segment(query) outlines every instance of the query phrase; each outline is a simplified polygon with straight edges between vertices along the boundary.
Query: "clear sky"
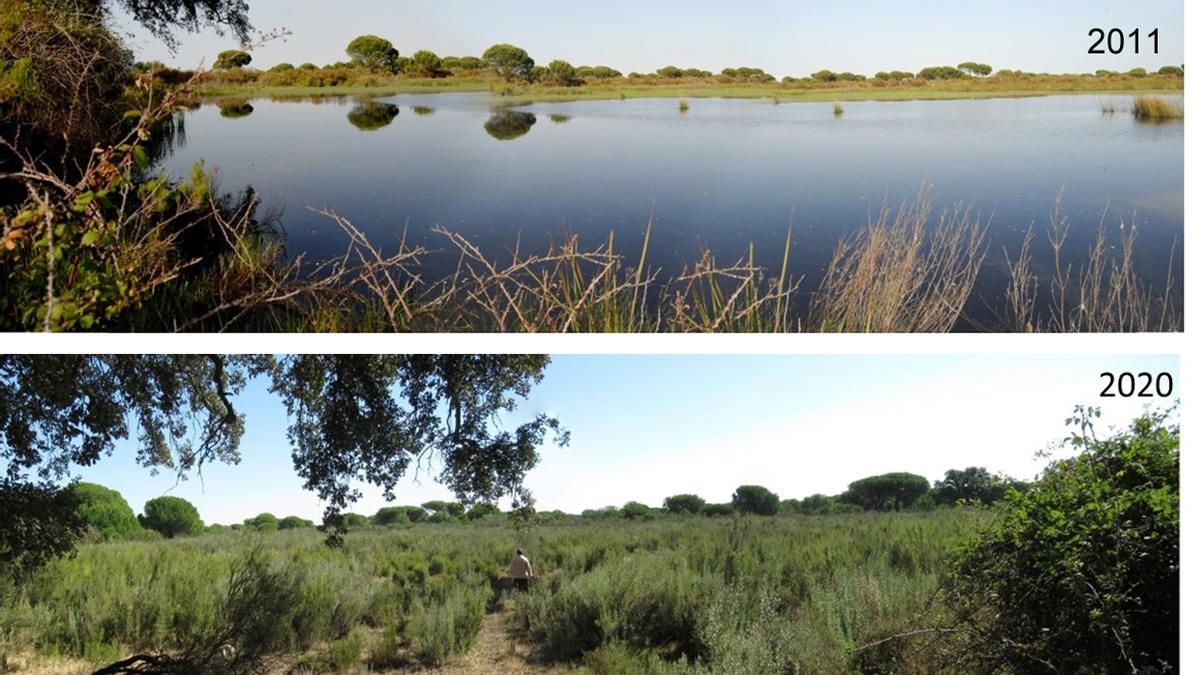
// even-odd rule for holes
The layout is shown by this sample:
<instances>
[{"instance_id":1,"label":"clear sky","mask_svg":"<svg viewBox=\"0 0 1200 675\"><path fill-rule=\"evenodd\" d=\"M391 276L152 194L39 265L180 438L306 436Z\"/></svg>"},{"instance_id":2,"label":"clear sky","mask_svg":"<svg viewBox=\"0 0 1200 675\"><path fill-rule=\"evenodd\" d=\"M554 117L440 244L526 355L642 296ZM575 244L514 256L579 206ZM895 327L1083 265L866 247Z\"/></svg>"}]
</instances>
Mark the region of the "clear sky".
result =
<instances>
[{"instance_id":1,"label":"clear sky","mask_svg":"<svg viewBox=\"0 0 1200 675\"><path fill-rule=\"evenodd\" d=\"M404 55L428 48L441 55L479 55L492 44L505 41L524 47L540 64L559 58L581 65L608 65L623 71L652 71L669 64L717 71L730 66L760 67L778 76L803 76L823 68L872 74L880 70L917 70L928 65L953 65L967 60L1035 72L1090 72L1100 69L1154 68L1183 62L1183 3L1179 0L1054 0L915 1L861 0L854 2L771 0L741 3L724 0L612 0L586 3L557 0L514 0L502 3L486 0L249 0L253 24L261 31L286 27L293 35L284 42L272 42L255 52L255 65L266 67L282 62L322 64L345 60L344 48L355 36L370 33L390 39ZM210 32L185 37L176 55L118 14L117 24L133 33L140 59L154 59L190 68L237 44ZM1161 31L1160 53L1113 56L1088 55L1088 31L1095 27Z\"/></svg>"},{"instance_id":2,"label":"clear sky","mask_svg":"<svg viewBox=\"0 0 1200 675\"><path fill-rule=\"evenodd\" d=\"M1102 426L1125 425L1145 403L1099 399L1101 371L1173 372L1178 386L1178 360L1170 357L818 356L565 356L556 358L518 416L547 412L557 416L574 436L569 448L544 447L541 462L527 479L541 509L573 512L636 500L656 506L668 495L693 492L712 502L726 501L739 484L763 484L785 498L840 493L851 480L889 471L911 471L936 481L947 469L981 465L1023 479L1033 478L1045 463L1034 454L1067 433L1062 423L1077 403L1103 406ZM211 465L202 478L177 484L174 474L152 477L135 463L133 446L124 443L114 455L82 473L82 479L118 489L138 512L149 498L171 493L194 502L206 522L234 523L264 511L319 520L323 505L303 488L292 467L283 406L267 392L263 382L252 382L236 403L247 418L240 466ZM429 476L416 483L401 483L398 503L413 504L452 496ZM369 514L387 504L377 492L369 492L353 510Z\"/></svg>"}]
</instances>

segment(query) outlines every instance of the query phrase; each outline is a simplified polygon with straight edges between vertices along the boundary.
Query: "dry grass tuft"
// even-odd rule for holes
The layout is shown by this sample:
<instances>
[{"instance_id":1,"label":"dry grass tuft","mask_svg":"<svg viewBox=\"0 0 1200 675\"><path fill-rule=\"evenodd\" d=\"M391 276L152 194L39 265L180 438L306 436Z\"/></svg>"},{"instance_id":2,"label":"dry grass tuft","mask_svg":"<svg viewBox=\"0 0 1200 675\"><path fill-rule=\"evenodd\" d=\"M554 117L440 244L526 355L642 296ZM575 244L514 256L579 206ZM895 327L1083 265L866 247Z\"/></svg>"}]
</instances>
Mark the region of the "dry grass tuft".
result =
<instances>
[{"instance_id":1,"label":"dry grass tuft","mask_svg":"<svg viewBox=\"0 0 1200 675\"><path fill-rule=\"evenodd\" d=\"M818 332L882 333L926 333L947 332L954 329L970 296L984 258L983 250L985 227L963 206L947 209L931 227L932 206L927 189L922 189L916 200L893 211L885 207L868 225L840 242L821 285L812 300L806 330Z\"/></svg>"},{"instance_id":2,"label":"dry grass tuft","mask_svg":"<svg viewBox=\"0 0 1200 675\"><path fill-rule=\"evenodd\" d=\"M1149 121L1162 121L1183 119L1184 111L1182 103L1168 100L1158 96L1143 95L1135 98L1133 104L1133 114L1137 119Z\"/></svg>"},{"instance_id":3,"label":"dry grass tuft","mask_svg":"<svg viewBox=\"0 0 1200 675\"><path fill-rule=\"evenodd\" d=\"M1061 194L1050 217L1048 235L1054 262L1049 275L1049 307L1042 313L1037 312L1039 279L1032 271L1030 249L1034 232L1030 229L1016 258L1008 260L1010 283L1006 294L1005 329L1017 332L1102 333L1178 332L1183 330L1183 318L1174 302L1173 270L1175 259L1175 245L1168 260L1162 288L1158 291L1134 270L1133 260L1138 229L1136 219L1130 223L1120 222L1117 242L1111 245L1103 217L1093 244L1089 247L1087 259L1077 267L1063 261L1063 251L1071 225L1062 208Z\"/></svg>"}]
</instances>

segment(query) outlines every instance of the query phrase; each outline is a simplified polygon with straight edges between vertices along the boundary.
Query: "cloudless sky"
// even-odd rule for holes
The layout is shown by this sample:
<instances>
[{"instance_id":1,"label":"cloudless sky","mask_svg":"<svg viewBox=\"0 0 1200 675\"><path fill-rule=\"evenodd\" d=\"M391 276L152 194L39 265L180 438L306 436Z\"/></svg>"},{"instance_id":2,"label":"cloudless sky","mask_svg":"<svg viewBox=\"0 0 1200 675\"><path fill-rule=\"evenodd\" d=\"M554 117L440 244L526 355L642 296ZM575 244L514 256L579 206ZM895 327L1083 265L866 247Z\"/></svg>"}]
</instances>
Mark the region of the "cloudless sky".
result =
<instances>
[{"instance_id":1,"label":"cloudless sky","mask_svg":"<svg viewBox=\"0 0 1200 675\"><path fill-rule=\"evenodd\" d=\"M1178 360L1172 357L890 356L557 356L516 418L546 412L557 416L573 435L571 446L542 448L542 461L527 479L541 509L574 512L637 500L657 507L667 495L693 492L712 502L725 502L740 484L763 484L785 498L840 493L850 481L880 472L911 471L936 481L948 469L980 465L1018 478L1033 479L1046 462L1034 455L1068 433L1063 424L1076 404L1101 405L1105 412L1100 427L1123 426L1142 410L1145 402L1099 399L1101 371L1173 372L1178 387ZM237 523L262 511L319 520L324 505L304 489L292 466L283 408L260 381L253 381L236 403L247 419L240 466L210 465L201 478L178 482L172 472L153 477L134 462L134 445L121 443L117 452L81 474L82 479L118 489L136 511L150 498L169 493L193 501L206 522ZM417 482L403 481L397 490L398 504L414 504L453 497L426 474ZM367 489L355 512L370 514L386 504L378 492Z\"/></svg>"},{"instance_id":2,"label":"cloudless sky","mask_svg":"<svg viewBox=\"0 0 1200 675\"><path fill-rule=\"evenodd\" d=\"M403 55L427 48L441 55L481 55L492 43L509 42L525 48L540 63L563 58L577 65L608 65L623 71L652 71L669 64L717 71L730 66L760 67L777 76L804 76L823 68L872 74L880 70L917 70L928 65L954 65L967 60L1035 72L1090 72L1100 69L1154 68L1183 61L1183 3L1178 0L1135 2L1111 0L1025 0L966 2L961 0L820 2L796 0L764 0L751 3L711 0L609 0L605 2L565 2L561 0L402 0L249 0L251 20L260 32L283 27L293 33L285 42L274 41L255 51L255 66L269 67L281 62L322 64L345 60L344 48L355 36L370 33L390 39ZM135 34L134 44L140 58L160 60L186 68L212 62L216 53L237 46L234 40L209 31L185 37L176 54L118 13L116 23ZM1154 55L1143 39L1143 55L1090 56L1088 31L1094 27L1140 29L1143 36L1160 28L1160 54Z\"/></svg>"}]
</instances>

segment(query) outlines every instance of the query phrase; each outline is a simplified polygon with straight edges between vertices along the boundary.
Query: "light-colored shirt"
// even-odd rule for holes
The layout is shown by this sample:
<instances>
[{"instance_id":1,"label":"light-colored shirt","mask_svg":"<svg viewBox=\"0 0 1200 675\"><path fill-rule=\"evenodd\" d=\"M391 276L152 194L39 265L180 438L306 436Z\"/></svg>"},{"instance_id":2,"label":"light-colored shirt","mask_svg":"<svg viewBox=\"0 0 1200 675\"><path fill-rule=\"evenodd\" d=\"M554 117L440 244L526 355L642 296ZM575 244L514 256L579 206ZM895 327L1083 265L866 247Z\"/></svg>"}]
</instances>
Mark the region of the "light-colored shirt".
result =
<instances>
[{"instance_id":1,"label":"light-colored shirt","mask_svg":"<svg viewBox=\"0 0 1200 675\"><path fill-rule=\"evenodd\" d=\"M525 579L534 577L530 561L523 555L516 555L510 564L510 577L514 579Z\"/></svg>"}]
</instances>

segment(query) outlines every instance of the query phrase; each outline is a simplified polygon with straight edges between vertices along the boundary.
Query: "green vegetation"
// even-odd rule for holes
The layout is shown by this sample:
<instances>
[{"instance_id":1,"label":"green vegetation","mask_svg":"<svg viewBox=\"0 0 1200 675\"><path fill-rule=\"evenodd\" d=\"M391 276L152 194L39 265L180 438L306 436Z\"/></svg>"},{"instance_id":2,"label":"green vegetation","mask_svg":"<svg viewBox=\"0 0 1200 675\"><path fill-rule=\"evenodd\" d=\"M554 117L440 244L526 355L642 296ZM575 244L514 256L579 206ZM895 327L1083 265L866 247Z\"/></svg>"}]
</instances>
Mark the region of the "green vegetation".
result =
<instances>
[{"instance_id":1,"label":"green vegetation","mask_svg":"<svg viewBox=\"0 0 1200 675\"><path fill-rule=\"evenodd\" d=\"M929 80L896 71L870 81L852 72L778 81L760 69L736 66L715 75L679 66L665 77L632 73L626 79L605 66L577 68L561 61L541 72L527 52L513 45L495 45L481 58L418 53L404 60L385 38L364 35L352 41L350 62L261 72L241 66L207 73L176 72L156 64L133 64L124 45L96 17L64 12L54 3L23 3L10 11L11 31L0 34L0 139L20 139L19 145L0 144L0 165L11 175L0 210L0 330L227 331L817 332L937 332L958 329L1033 331L1171 331L1183 325L1171 279L1153 286L1133 272L1133 250L1095 246L1089 276L1065 264L1052 284L1033 272L1025 255L1010 264L1013 279L1003 317L962 315L988 246L977 221L967 212L931 227L925 194L893 217L884 214L840 243L817 293L802 293L789 268L791 237L782 242L783 264L769 271L751 241L740 261L719 264L707 250L675 271L652 269L646 264L654 223L648 223L642 255L636 260L619 255L613 243L588 249L572 236L524 259L487 258L469 238L439 228L444 254L455 255L471 273L433 280L419 273L422 261L436 252L402 242L394 252L382 250L349 220L325 212L347 239L347 255L314 262L290 255L270 212L262 213L255 192L217 195L215 176L199 164L185 180L172 181L148 168L182 130L175 113L202 92L220 93L221 114L235 120L255 113L248 97L265 93L364 93L390 91L492 90L505 102L484 125L491 137L509 142L530 133L538 116L514 108L529 100L647 97L677 97L684 112L691 96L765 96L775 101L927 98L1045 93L1063 90L1179 90L1184 79L1176 75L1046 76L1000 71L993 75ZM382 130L400 113L391 103L363 102L350 110L347 121L363 131ZM1077 313L1041 302L1047 292L1085 295L1088 302L1100 296L1106 311ZM53 74L83 60L98 65L70 87ZM149 22L182 16L185 29L196 23L177 12L148 15ZM1132 245L1134 228L1125 228L1121 242ZM889 265L893 274L878 274L875 265ZM72 40L49 39L65 30ZM239 32L234 10L229 29Z\"/></svg>"},{"instance_id":2,"label":"green vegetation","mask_svg":"<svg viewBox=\"0 0 1200 675\"><path fill-rule=\"evenodd\" d=\"M227 50L220 53L214 63L214 67L219 70L227 70L237 68L242 68L248 65L252 62L252 57L248 52L237 50Z\"/></svg>"},{"instance_id":3,"label":"green vegetation","mask_svg":"<svg viewBox=\"0 0 1200 675\"><path fill-rule=\"evenodd\" d=\"M751 485L745 485L736 489L731 502L732 506L740 513L767 516L775 515L779 510L780 497L763 486Z\"/></svg>"},{"instance_id":4,"label":"green vegetation","mask_svg":"<svg viewBox=\"0 0 1200 675\"><path fill-rule=\"evenodd\" d=\"M355 64L372 71L379 70L395 71L397 67L398 52L389 40L372 35L364 35L356 38L350 42L346 49L347 54Z\"/></svg>"},{"instance_id":5,"label":"green vegetation","mask_svg":"<svg viewBox=\"0 0 1200 675\"><path fill-rule=\"evenodd\" d=\"M1134 101L1132 110L1135 117L1142 120L1153 121L1161 121L1183 119L1184 111L1181 103L1169 101L1158 96L1137 96Z\"/></svg>"},{"instance_id":6,"label":"green vegetation","mask_svg":"<svg viewBox=\"0 0 1200 675\"><path fill-rule=\"evenodd\" d=\"M1150 413L1107 439L1096 436L1099 411L1079 408L1071 422L1077 428L1066 445L1078 454L1052 463L1040 480L1024 493L1010 492L1001 519L958 554L950 591L958 606L963 628L976 647L961 658L975 670L1021 672L1049 670L1080 672L1172 672L1179 659L1180 608L1177 594L1180 581L1178 540L1180 519L1179 466L1179 430L1166 413Z\"/></svg>"},{"instance_id":7,"label":"green vegetation","mask_svg":"<svg viewBox=\"0 0 1200 675\"><path fill-rule=\"evenodd\" d=\"M860 506L866 510L875 511L904 510L912 507L917 500L929 492L930 484L924 477L908 473L891 473L865 478L851 483L842 501Z\"/></svg>"},{"instance_id":8,"label":"green vegetation","mask_svg":"<svg viewBox=\"0 0 1200 675\"><path fill-rule=\"evenodd\" d=\"M268 656L279 666L333 670L433 667L448 664L472 648L489 614L538 662L583 667L585 672L786 673L965 672L1120 671L1128 664L1151 670L1177 668L1179 635L1179 431L1173 410L1148 414L1107 438L1095 435L1097 411L1081 410L1070 420L1076 430L1037 482L1022 490L1009 488L993 508L965 498L958 507L923 510L899 505L929 483L908 474L890 474L855 482L837 502L865 495L888 511L804 515L818 499L786 500L788 515L748 515L779 498L757 485L740 487L727 517L698 516L699 497L681 494L664 500L667 514L638 503L571 516L555 512L519 517L509 514L456 523L369 527L349 533L337 549L308 527L264 533L220 531L186 539L85 544L75 557L56 560L19 585L0 590L0 653L12 663L37 664L56 657L83 668L138 652L145 660L247 673ZM530 593L510 597L504 575L514 549L529 551L540 574ZM951 471L936 489L971 495L994 489L999 480L980 468ZM423 511L457 513L453 502L428 502ZM219 643L238 647L229 651L200 648Z\"/></svg>"},{"instance_id":9,"label":"green vegetation","mask_svg":"<svg viewBox=\"0 0 1200 675\"><path fill-rule=\"evenodd\" d=\"M139 521L142 527L155 531L169 539L181 536L195 535L203 531L204 526L197 510L189 501L178 497L165 496L152 499L146 503Z\"/></svg>"},{"instance_id":10,"label":"green vegetation","mask_svg":"<svg viewBox=\"0 0 1200 675\"><path fill-rule=\"evenodd\" d=\"M71 492L78 502L78 514L89 529L94 531L101 539L108 541L119 541L131 538L141 527L132 509L119 492L91 483L77 483L71 487Z\"/></svg>"},{"instance_id":11,"label":"green vegetation","mask_svg":"<svg viewBox=\"0 0 1200 675\"><path fill-rule=\"evenodd\" d=\"M497 74L507 82L512 82L516 80L529 80L533 75L534 61L525 50L519 48L509 44L498 44L489 48L483 55L482 60Z\"/></svg>"}]
</instances>

